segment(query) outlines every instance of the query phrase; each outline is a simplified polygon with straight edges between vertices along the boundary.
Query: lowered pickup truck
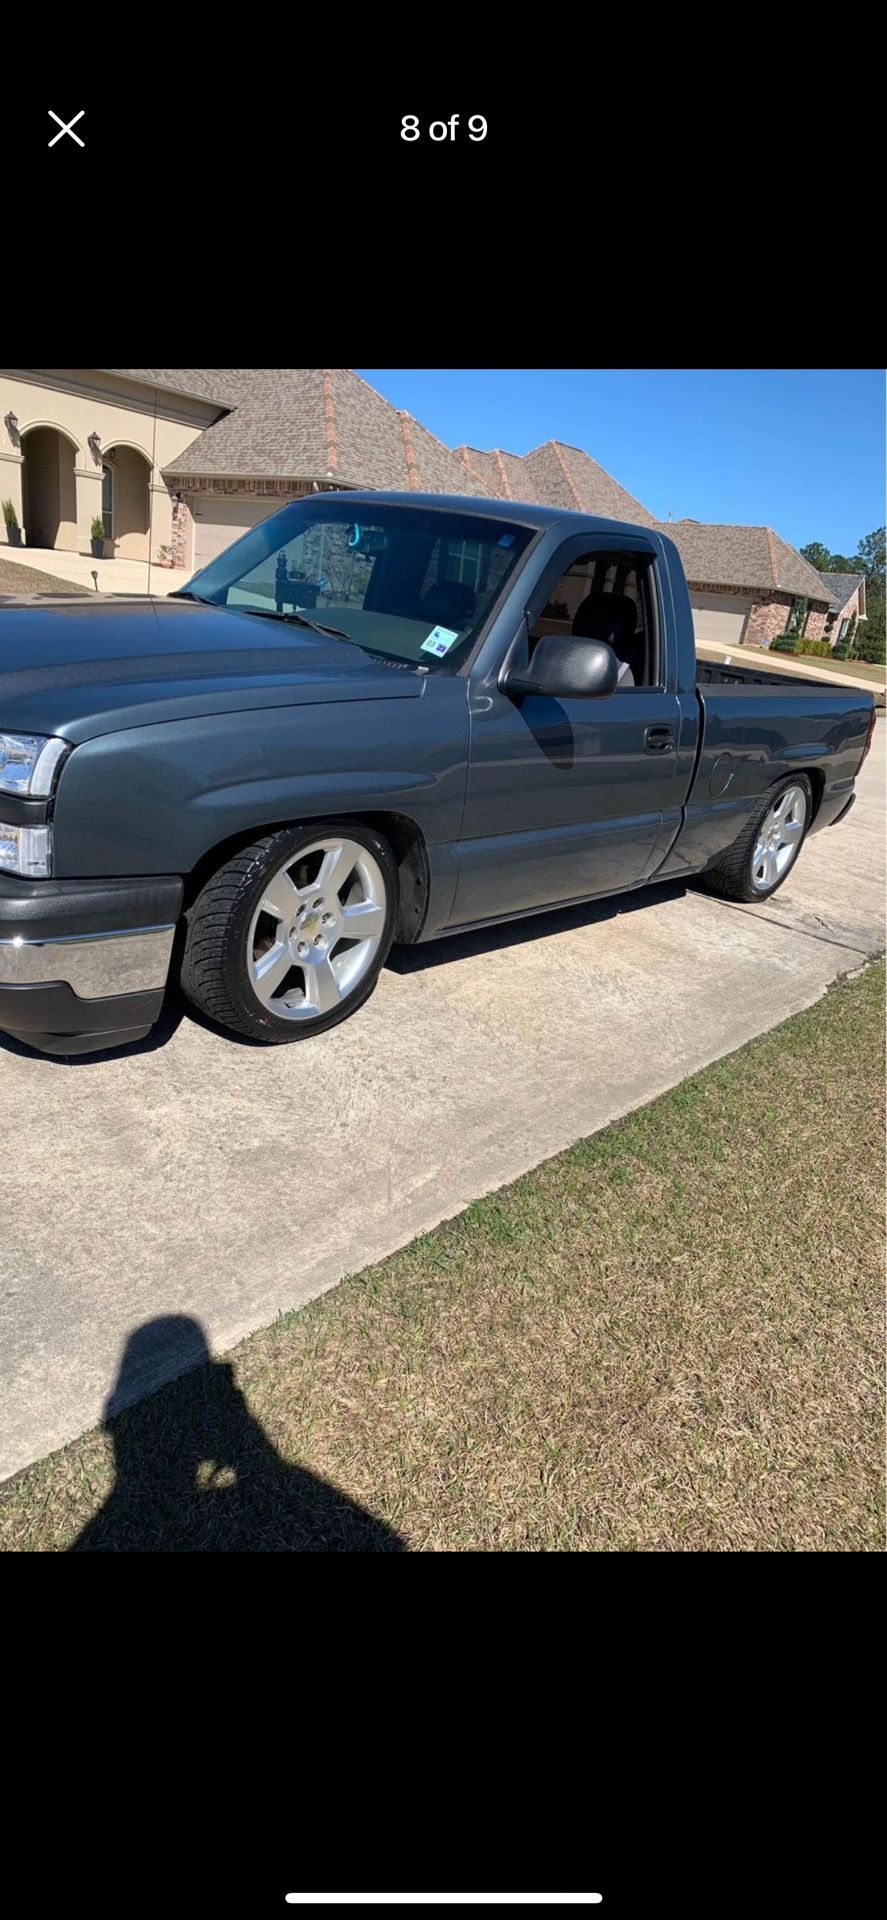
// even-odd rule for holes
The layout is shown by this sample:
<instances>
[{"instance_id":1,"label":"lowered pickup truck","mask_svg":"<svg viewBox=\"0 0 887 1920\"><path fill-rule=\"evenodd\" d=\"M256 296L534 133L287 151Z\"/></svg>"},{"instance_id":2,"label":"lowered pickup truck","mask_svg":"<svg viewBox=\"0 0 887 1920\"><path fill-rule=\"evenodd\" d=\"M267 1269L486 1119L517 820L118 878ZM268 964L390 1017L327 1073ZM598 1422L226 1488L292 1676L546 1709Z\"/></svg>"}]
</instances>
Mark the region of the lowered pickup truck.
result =
<instances>
[{"instance_id":1,"label":"lowered pickup truck","mask_svg":"<svg viewBox=\"0 0 887 1920\"><path fill-rule=\"evenodd\" d=\"M872 695L738 668L697 667L688 591L675 545L650 529L517 503L353 491L300 499L255 528L170 597L7 600L0 610L0 1028L46 1053L77 1054L144 1038L158 1017L171 972L198 1009L232 1031L272 1043L327 1030L368 999L392 942L414 942L693 874L728 899L763 902L786 880L806 836L846 816L875 722Z\"/></svg>"}]
</instances>

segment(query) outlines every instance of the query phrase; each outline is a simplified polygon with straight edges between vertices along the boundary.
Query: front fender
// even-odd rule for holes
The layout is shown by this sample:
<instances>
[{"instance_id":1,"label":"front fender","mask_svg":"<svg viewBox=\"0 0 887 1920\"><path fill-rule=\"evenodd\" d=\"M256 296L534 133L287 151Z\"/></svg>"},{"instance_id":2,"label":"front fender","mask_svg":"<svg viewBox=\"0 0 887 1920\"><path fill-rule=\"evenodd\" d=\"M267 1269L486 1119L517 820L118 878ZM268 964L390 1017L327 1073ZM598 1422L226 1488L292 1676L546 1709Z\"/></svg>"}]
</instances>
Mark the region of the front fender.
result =
<instances>
[{"instance_id":1,"label":"front fender","mask_svg":"<svg viewBox=\"0 0 887 1920\"><path fill-rule=\"evenodd\" d=\"M394 810L414 820L429 846L457 840L463 810L467 769L468 720L464 681L440 677L425 699L406 702L342 701L332 706L264 709L140 727L95 738L76 747L62 769L53 818L54 871L57 877L188 873L224 840L272 825L330 814Z\"/></svg>"}]
</instances>

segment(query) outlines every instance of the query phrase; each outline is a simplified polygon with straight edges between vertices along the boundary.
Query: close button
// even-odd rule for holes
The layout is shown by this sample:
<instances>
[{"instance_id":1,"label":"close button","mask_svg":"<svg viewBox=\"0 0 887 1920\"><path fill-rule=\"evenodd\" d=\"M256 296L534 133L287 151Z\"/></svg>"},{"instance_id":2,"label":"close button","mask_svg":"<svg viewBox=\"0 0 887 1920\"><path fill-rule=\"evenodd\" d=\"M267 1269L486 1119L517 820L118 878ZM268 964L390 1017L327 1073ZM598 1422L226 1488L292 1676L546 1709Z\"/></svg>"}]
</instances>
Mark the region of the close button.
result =
<instances>
[{"instance_id":1,"label":"close button","mask_svg":"<svg viewBox=\"0 0 887 1920\"><path fill-rule=\"evenodd\" d=\"M84 116L86 110L81 110L73 116L69 122L65 123L58 114L51 110L47 110L50 118L56 122L61 131L55 134L48 144L50 148L54 146L67 134L80 148L85 148L85 141L77 134L71 131Z\"/></svg>"}]
</instances>

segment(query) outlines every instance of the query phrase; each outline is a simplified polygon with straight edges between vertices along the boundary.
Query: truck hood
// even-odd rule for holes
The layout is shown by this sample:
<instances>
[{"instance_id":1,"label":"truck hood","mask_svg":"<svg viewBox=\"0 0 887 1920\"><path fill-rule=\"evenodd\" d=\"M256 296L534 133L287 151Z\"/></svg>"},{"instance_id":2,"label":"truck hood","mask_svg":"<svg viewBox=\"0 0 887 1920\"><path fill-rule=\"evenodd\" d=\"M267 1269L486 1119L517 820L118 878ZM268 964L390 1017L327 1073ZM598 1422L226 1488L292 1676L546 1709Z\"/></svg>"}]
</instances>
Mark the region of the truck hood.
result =
<instances>
[{"instance_id":1,"label":"truck hood","mask_svg":"<svg viewBox=\"0 0 887 1920\"><path fill-rule=\"evenodd\" d=\"M180 600L142 597L37 597L0 600L0 729L62 735L76 743L103 733L173 719L263 707L422 697L425 675L372 658L355 646L291 624Z\"/></svg>"}]
</instances>

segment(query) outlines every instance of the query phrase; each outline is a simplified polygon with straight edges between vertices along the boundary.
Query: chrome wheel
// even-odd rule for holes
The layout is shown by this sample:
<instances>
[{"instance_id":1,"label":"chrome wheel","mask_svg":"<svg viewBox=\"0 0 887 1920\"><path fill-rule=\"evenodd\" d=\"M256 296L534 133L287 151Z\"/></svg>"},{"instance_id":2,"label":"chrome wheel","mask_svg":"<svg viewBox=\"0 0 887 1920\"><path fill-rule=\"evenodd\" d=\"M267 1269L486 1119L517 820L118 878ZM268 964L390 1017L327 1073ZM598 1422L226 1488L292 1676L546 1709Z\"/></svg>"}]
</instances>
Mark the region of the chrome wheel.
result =
<instances>
[{"instance_id":1,"label":"chrome wheel","mask_svg":"<svg viewBox=\"0 0 887 1920\"><path fill-rule=\"evenodd\" d=\"M752 856L751 878L754 891L766 894L782 879L796 857L803 839L807 821L808 801L805 789L800 786L790 786L783 790L769 810L758 832Z\"/></svg>"},{"instance_id":2,"label":"chrome wheel","mask_svg":"<svg viewBox=\"0 0 887 1920\"><path fill-rule=\"evenodd\" d=\"M267 883L251 921L247 943L247 966L252 989L264 1008L282 1020L309 1021L336 1011L371 969L385 930L387 911L386 887L381 869L369 850L354 840L328 836L296 852Z\"/></svg>"}]
</instances>

